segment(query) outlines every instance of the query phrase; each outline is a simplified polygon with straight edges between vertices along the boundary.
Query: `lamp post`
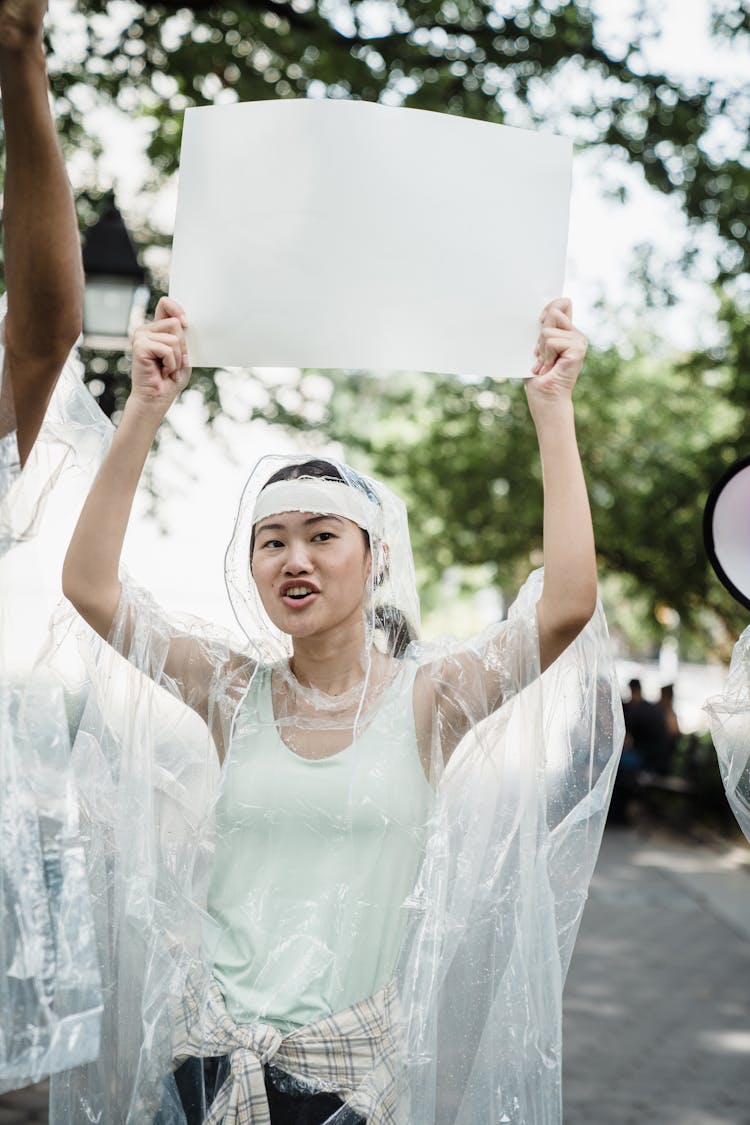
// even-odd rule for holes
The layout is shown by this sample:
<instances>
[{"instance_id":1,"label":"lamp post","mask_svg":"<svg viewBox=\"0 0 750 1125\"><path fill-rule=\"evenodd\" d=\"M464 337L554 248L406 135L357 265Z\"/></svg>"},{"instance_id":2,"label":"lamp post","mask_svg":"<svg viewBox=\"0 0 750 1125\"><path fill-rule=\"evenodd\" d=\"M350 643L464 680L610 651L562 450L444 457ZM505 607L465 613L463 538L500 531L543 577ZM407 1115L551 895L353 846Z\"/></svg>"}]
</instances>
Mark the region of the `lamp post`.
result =
<instances>
[{"instance_id":1,"label":"lamp post","mask_svg":"<svg viewBox=\"0 0 750 1125\"><path fill-rule=\"evenodd\" d=\"M128 344L133 322L145 313L149 295L146 272L139 263L132 241L111 193L100 217L86 234L82 252L85 280L84 311L83 319L84 345L95 350L116 351L123 350Z\"/></svg>"}]
</instances>

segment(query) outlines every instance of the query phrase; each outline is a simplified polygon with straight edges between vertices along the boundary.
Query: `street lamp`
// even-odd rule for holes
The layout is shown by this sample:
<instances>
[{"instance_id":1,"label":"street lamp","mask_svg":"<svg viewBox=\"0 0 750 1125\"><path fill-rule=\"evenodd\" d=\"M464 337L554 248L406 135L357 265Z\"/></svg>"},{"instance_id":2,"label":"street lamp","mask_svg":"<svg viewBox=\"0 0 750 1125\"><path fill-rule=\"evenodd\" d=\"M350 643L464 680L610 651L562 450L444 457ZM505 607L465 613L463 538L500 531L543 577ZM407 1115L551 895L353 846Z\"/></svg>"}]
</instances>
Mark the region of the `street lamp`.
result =
<instances>
[{"instance_id":1,"label":"street lamp","mask_svg":"<svg viewBox=\"0 0 750 1125\"><path fill-rule=\"evenodd\" d=\"M82 254L86 282L85 287L83 325L85 346L97 350L121 350L127 346L134 320L142 318L145 313L149 295L146 271L140 266L131 238L111 193L99 219L86 233Z\"/></svg>"}]
</instances>

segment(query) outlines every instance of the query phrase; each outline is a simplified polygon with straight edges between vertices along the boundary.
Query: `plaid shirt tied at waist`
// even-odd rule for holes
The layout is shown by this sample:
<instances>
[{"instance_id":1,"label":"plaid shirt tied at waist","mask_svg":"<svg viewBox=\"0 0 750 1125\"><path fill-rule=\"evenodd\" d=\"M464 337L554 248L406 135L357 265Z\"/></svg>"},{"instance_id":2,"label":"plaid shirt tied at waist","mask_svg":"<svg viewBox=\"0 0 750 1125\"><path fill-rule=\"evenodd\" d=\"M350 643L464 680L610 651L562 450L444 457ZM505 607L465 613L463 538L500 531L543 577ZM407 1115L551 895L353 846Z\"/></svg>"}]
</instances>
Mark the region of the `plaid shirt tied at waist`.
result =
<instances>
[{"instance_id":1,"label":"plaid shirt tied at waist","mask_svg":"<svg viewBox=\"0 0 750 1125\"><path fill-rule=\"evenodd\" d=\"M268 1023L258 1021L248 1024L237 1023L229 1013L217 981L211 976L203 976L202 982L187 981L175 1029L174 1055L177 1065L189 1057L229 1056L230 1074L218 1092L205 1120L205 1125L271 1125L263 1069L269 1062L316 1092L334 1093L346 1101L347 1106L366 1117L368 1125L406 1125L408 1119L405 1076L397 1045L398 995L393 982L369 999L284 1035Z\"/></svg>"}]
</instances>

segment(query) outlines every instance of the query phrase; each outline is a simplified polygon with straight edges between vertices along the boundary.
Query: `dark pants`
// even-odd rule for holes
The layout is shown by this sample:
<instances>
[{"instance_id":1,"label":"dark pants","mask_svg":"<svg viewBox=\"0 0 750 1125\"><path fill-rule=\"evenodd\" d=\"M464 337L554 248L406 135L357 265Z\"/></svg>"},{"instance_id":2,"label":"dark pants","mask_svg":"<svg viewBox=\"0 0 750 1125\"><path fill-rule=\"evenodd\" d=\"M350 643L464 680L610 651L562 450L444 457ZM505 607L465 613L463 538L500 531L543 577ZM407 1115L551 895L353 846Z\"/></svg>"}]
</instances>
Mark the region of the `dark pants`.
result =
<instances>
[{"instance_id":1,"label":"dark pants","mask_svg":"<svg viewBox=\"0 0 750 1125\"><path fill-rule=\"evenodd\" d=\"M228 1056L217 1058L190 1058L177 1068L174 1075L179 1095L186 1117L187 1125L202 1125L206 1111L228 1075ZM283 1093L275 1088L266 1075L266 1088L272 1125L321 1125L344 1104L336 1095L326 1094ZM340 1119L340 1125L366 1125L365 1119L349 1109Z\"/></svg>"}]
</instances>

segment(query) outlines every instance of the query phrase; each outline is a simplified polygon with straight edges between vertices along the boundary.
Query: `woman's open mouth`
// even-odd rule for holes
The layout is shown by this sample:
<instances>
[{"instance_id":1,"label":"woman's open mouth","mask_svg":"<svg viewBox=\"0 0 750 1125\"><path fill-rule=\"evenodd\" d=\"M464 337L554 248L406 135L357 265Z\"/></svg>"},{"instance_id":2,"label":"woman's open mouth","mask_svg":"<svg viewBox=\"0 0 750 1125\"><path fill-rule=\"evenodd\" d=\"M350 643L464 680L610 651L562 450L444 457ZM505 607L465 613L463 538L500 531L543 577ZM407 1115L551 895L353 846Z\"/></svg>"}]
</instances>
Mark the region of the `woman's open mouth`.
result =
<instances>
[{"instance_id":1,"label":"woman's open mouth","mask_svg":"<svg viewBox=\"0 0 750 1125\"><path fill-rule=\"evenodd\" d=\"M316 587L303 583L299 583L294 585L289 585L283 588L281 596L285 604L297 608L301 607L310 603L316 597L319 592Z\"/></svg>"}]
</instances>

